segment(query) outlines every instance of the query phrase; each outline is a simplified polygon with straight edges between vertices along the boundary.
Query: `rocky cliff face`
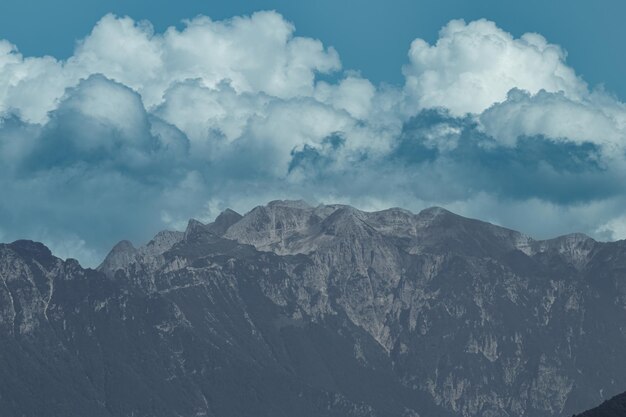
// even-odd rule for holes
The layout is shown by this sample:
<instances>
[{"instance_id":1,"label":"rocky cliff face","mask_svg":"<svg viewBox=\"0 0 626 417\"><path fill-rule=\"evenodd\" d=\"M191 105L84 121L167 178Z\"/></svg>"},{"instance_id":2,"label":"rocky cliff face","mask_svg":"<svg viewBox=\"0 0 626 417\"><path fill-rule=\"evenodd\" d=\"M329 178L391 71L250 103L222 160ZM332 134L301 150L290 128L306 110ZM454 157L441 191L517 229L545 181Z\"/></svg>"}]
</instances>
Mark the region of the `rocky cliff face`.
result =
<instances>
[{"instance_id":1,"label":"rocky cliff face","mask_svg":"<svg viewBox=\"0 0 626 417\"><path fill-rule=\"evenodd\" d=\"M135 248L128 242L118 243L97 271L83 269L74 261L57 260L41 244L21 242L0 246L0 363L0 414L32 416L403 416L570 416L626 389L626 253L626 242L599 243L583 235L571 235L540 242L516 232L433 208L415 214L397 208L371 213L340 205L312 207L303 202L274 201L242 216L229 210L207 225L191 220L185 233L161 232L145 247Z\"/></svg>"}]
</instances>

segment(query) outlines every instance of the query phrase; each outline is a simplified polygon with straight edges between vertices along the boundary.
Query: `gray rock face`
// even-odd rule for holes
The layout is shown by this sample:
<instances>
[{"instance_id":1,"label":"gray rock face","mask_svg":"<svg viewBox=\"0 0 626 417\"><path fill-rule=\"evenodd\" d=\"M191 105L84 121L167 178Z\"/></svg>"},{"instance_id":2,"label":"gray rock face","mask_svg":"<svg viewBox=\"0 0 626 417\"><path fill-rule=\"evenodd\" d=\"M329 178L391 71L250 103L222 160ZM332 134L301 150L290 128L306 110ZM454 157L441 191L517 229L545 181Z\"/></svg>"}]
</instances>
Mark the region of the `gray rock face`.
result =
<instances>
[{"instance_id":1,"label":"gray rock face","mask_svg":"<svg viewBox=\"0 0 626 417\"><path fill-rule=\"evenodd\" d=\"M83 269L74 261L60 261L39 244L24 241L0 246L0 362L14 366L0 366L0 415L65 416L410 416L572 416L626 389L626 242L601 243L579 233L539 242L517 232L434 208L415 214L399 208L370 213L341 205L310 206L304 202L274 201L242 216L229 209L208 225L192 220L184 233L161 232L148 244L137 249L127 242L118 243L97 271ZM36 403L13 393L17 386L26 391L42 390Z\"/></svg>"}]
</instances>

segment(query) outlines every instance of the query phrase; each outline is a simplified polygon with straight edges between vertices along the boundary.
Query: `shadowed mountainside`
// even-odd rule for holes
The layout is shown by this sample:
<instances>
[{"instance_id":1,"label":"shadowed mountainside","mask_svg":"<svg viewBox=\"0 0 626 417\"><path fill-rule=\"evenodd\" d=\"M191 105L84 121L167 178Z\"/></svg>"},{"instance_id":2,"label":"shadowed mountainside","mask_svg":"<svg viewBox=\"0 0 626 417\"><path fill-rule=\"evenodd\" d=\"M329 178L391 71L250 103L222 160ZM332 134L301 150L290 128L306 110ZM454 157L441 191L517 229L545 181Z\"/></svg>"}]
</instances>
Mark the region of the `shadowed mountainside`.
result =
<instances>
[{"instance_id":1,"label":"shadowed mountainside","mask_svg":"<svg viewBox=\"0 0 626 417\"><path fill-rule=\"evenodd\" d=\"M625 392L610 399L604 402L599 406L593 409L580 414L575 417L621 417L626 416L626 392Z\"/></svg>"},{"instance_id":2,"label":"shadowed mountainside","mask_svg":"<svg viewBox=\"0 0 626 417\"><path fill-rule=\"evenodd\" d=\"M76 261L56 259L43 245L23 240L0 247L0 414L31 416L400 416L570 416L624 390L626 386L626 360L622 355L626 342L626 242L601 243L578 233L540 242L514 231L456 215L438 207L415 214L398 208L371 213L340 205L310 206L302 201L273 201L242 216L228 209L209 225L191 220L185 232L161 232L139 249L124 241L117 244L97 270L83 269Z\"/></svg>"}]
</instances>

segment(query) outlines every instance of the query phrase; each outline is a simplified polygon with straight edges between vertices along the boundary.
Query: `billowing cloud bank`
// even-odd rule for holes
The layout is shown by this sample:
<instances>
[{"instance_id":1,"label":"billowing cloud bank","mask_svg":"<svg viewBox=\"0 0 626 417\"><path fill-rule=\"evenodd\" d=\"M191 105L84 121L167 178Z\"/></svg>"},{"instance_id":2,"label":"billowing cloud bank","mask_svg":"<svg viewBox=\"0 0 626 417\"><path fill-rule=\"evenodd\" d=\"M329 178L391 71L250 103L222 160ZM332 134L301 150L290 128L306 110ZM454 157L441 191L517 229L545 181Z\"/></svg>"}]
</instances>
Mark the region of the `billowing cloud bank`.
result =
<instances>
[{"instance_id":1,"label":"billowing cloud bank","mask_svg":"<svg viewBox=\"0 0 626 417\"><path fill-rule=\"evenodd\" d=\"M184 28L155 33L149 23L108 15L77 46L73 56L63 62L50 57L23 57L9 41L0 41L0 237L3 241L26 237L45 241L60 255L77 257L90 266L96 264L115 241L127 237L140 243L162 228L182 228L189 217L209 220L227 206L242 211L275 198L303 198L312 202L345 202L367 209L401 206L415 210L435 204L544 237L572 231L583 231L602 239L626 238L626 181L626 106L605 92L591 90L566 62L566 52L537 34L527 34L517 39L488 21L452 21L441 30L439 39L433 46L417 38L410 46L403 87L376 86L353 70L342 70L338 52L316 40L295 36L293 25L274 12L263 12L219 22L203 16L186 22Z\"/></svg>"}]
</instances>

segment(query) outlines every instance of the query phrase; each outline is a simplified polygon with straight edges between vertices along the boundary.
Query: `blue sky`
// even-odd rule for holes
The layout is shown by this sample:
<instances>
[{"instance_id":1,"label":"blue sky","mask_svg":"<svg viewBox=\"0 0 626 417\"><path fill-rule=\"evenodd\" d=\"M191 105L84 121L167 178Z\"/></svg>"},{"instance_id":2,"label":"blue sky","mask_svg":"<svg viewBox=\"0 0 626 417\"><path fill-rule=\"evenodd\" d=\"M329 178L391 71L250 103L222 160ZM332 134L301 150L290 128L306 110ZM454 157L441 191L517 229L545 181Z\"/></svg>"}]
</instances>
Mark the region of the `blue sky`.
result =
<instances>
[{"instance_id":1,"label":"blue sky","mask_svg":"<svg viewBox=\"0 0 626 417\"><path fill-rule=\"evenodd\" d=\"M207 222L227 207L243 212L277 198L302 198L312 203L347 203L369 211L397 206L417 211L433 204L543 238L579 231L603 240L626 239L626 129L624 27L619 20L624 7L617 2L568 2L567 10L558 2L458 1L316 2L84 1L3 1L0 5L0 220L0 241L28 238L45 242L60 256L78 258L86 265L95 266L118 240L129 239L140 245L161 229L183 229L191 216Z\"/></svg>"}]
</instances>

